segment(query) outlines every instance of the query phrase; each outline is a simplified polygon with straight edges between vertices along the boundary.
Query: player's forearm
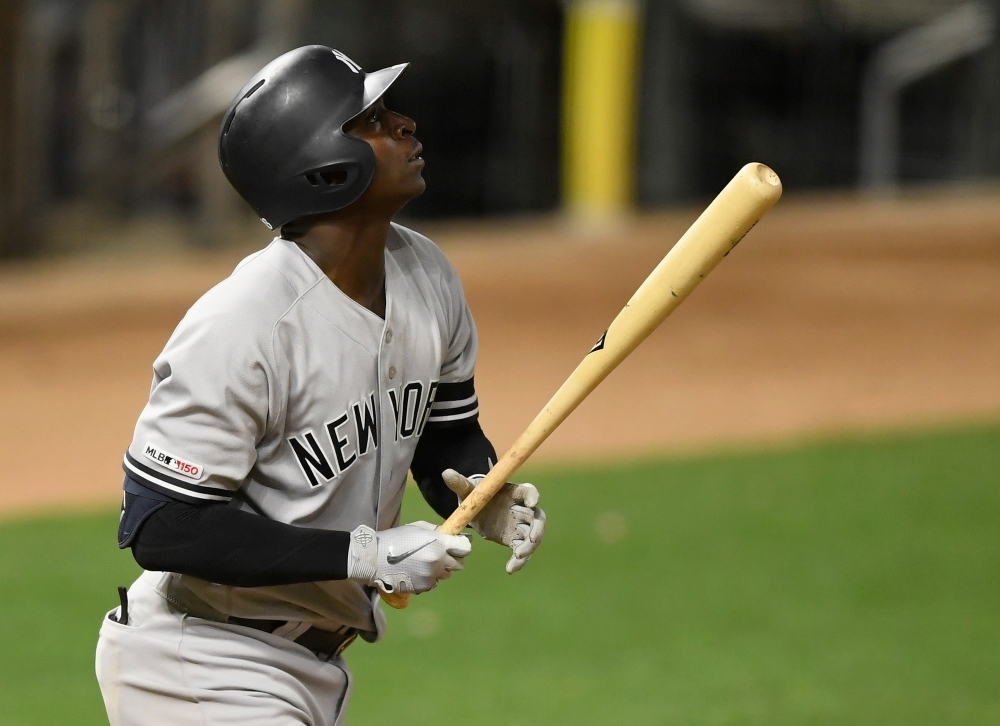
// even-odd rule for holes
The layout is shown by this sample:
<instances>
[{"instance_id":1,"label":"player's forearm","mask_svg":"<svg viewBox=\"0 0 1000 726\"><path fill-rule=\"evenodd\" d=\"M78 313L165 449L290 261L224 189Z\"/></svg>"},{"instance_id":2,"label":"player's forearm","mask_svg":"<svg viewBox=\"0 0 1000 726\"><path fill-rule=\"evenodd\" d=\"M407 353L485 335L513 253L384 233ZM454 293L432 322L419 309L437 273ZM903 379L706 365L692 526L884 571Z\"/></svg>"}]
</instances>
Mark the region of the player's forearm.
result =
<instances>
[{"instance_id":1,"label":"player's forearm","mask_svg":"<svg viewBox=\"0 0 1000 726\"><path fill-rule=\"evenodd\" d=\"M308 529L277 522L223 505L190 505L176 501L156 510L143 524L132 545L133 555L140 566L147 570L177 572L220 584L241 587L270 586L346 578L350 534L346 532Z\"/></svg>"},{"instance_id":2,"label":"player's forearm","mask_svg":"<svg viewBox=\"0 0 1000 726\"><path fill-rule=\"evenodd\" d=\"M458 497L445 484L441 475L444 470L453 469L470 478L488 473L490 466L498 460L495 450L477 422L464 425L451 427L428 427L423 433L417 446L411 466L412 473L424 498L437 514L446 519L458 507Z\"/></svg>"}]
</instances>

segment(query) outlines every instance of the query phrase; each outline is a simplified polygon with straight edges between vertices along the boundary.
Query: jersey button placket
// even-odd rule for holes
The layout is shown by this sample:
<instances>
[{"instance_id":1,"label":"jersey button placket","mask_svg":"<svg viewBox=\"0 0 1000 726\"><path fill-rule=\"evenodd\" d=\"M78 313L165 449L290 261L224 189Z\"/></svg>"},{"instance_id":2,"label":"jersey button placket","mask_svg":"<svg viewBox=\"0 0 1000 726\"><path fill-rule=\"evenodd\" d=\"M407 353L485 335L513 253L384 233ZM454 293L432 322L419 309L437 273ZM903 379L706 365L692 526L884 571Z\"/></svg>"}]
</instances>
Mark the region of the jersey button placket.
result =
<instances>
[{"instance_id":1,"label":"jersey button placket","mask_svg":"<svg viewBox=\"0 0 1000 726\"><path fill-rule=\"evenodd\" d=\"M395 378L397 372L395 367L391 366L390 366L388 370L388 378L391 380Z\"/></svg>"}]
</instances>

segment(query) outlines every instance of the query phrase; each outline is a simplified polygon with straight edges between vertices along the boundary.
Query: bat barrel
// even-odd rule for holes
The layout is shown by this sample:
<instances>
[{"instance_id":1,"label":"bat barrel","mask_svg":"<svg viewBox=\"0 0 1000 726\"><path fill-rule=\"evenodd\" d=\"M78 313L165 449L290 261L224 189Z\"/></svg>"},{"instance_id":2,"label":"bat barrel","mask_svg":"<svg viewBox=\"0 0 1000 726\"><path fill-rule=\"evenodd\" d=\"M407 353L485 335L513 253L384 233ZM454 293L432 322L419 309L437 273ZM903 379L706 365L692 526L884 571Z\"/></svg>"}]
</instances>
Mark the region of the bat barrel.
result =
<instances>
[{"instance_id":1,"label":"bat barrel","mask_svg":"<svg viewBox=\"0 0 1000 726\"><path fill-rule=\"evenodd\" d=\"M527 428L487 475L440 528L445 534L458 534L467 526L524 462L581 401L671 313L740 241L780 198L783 188L777 174L764 164L752 163L743 167L673 247L639 288L589 353ZM382 594L383 599L394 608L405 608L409 602L409 594Z\"/></svg>"},{"instance_id":2,"label":"bat barrel","mask_svg":"<svg viewBox=\"0 0 1000 726\"><path fill-rule=\"evenodd\" d=\"M590 352L523 433L483 480L441 527L444 532L454 534L460 533L522 464L587 395L667 317L738 243L780 198L782 186L778 175L764 164L752 163L743 167L673 247L635 293Z\"/></svg>"}]
</instances>

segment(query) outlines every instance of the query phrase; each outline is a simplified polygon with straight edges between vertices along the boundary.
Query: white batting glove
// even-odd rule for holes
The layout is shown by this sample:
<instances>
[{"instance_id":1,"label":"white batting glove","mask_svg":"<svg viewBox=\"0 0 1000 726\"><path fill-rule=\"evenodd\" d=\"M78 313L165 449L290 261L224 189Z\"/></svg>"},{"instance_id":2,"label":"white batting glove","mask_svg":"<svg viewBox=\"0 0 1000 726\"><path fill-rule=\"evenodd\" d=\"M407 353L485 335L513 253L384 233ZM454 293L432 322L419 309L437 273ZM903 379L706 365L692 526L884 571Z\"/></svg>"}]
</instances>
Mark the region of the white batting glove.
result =
<instances>
[{"instance_id":1,"label":"white batting glove","mask_svg":"<svg viewBox=\"0 0 1000 726\"><path fill-rule=\"evenodd\" d=\"M546 516L543 510L536 506L539 500L539 491L530 483L515 484L507 483L489 502L471 523L472 527L485 539L511 547L513 554L506 566L506 571L511 574L521 569L541 543L546 525ZM445 484L463 501L476 485L471 480L454 470L448 469L441 474Z\"/></svg>"},{"instance_id":2,"label":"white batting glove","mask_svg":"<svg viewBox=\"0 0 1000 726\"><path fill-rule=\"evenodd\" d=\"M351 542L348 557L348 578L393 593L421 593L434 588L438 583L463 567L463 558L471 552L471 542L467 537L449 535L439 532L431 523L420 521L378 532L365 525L358 526L351 534Z\"/></svg>"}]
</instances>

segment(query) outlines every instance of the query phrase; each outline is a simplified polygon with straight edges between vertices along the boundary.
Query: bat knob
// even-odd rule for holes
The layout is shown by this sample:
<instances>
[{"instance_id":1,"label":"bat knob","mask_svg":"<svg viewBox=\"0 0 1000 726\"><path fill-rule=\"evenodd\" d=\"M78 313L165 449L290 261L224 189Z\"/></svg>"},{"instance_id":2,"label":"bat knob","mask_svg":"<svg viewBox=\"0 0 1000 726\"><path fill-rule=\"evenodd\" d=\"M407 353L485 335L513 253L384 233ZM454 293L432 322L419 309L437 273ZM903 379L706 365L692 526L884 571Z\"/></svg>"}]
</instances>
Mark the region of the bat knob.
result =
<instances>
[{"instance_id":1,"label":"bat knob","mask_svg":"<svg viewBox=\"0 0 1000 726\"><path fill-rule=\"evenodd\" d=\"M410 604L411 594L407 593L386 592L380 589L379 590L381 599L392 608L400 610L405 608Z\"/></svg>"}]
</instances>

